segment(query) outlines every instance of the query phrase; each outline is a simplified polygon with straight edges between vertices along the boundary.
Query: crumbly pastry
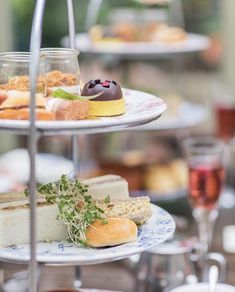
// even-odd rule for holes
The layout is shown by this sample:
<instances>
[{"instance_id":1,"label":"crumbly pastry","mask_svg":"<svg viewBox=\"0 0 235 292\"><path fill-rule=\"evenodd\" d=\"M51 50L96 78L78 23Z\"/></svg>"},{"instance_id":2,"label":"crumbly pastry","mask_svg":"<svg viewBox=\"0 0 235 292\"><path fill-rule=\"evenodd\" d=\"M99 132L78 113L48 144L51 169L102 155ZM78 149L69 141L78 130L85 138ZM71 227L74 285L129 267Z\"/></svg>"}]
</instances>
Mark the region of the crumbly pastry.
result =
<instances>
[{"instance_id":1,"label":"crumbly pastry","mask_svg":"<svg viewBox=\"0 0 235 292\"><path fill-rule=\"evenodd\" d=\"M30 86L30 82L28 74L23 76L16 76L10 79L9 80L8 82L4 84L0 84L0 90L7 91L16 90L26 92L24 91L29 91ZM41 92L44 93L45 89L45 77L43 76L39 76L37 80L37 92Z\"/></svg>"},{"instance_id":2,"label":"crumbly pastry","mask_svg":"<svg viewBox=\"0 0 235 292\"><path fill-rule=\"evenodd\" d=\"M126 200L123 200L113 201L109 203L108 204L103 201L97 201L97 206L104 210L104 214L108 217L114 217L127 218L133 221L137 224L142 224L148 220L151 217L152 213L151 208L150 201L149 197L140 197L136 198L130 198Z\"/></svg>"},{"instance_id":3,"label":"crumbly pastry","mask_svg":"<svg viewBox=\"0 0 235 292\"><path fill-rule=\"evenodd\" d=\"M76 75L71 73L64 73L58 70L55 70L48 73L47 74L47 87L52 87L65 86L69 86L76 85L78 82Z\"/></svg>"}]
</instances>

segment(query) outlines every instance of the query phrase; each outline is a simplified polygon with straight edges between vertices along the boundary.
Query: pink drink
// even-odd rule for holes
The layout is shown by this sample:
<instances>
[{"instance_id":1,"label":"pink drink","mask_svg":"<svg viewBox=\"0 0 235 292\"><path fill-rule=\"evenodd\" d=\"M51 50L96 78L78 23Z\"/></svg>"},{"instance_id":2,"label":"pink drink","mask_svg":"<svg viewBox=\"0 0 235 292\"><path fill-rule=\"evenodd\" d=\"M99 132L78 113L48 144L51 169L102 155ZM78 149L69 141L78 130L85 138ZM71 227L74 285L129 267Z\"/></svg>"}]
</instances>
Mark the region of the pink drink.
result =
<instances>
[{"instance_id":1,"label":"pink drink","mask_svg":"<svg viewBox=\"0 0 235 292\"><path fill-rule=\"evenodd\" d=\"M193 208L202 207L207 209L211 209L215 207L217 203L221 190L223 181L224 171L222 165L213 165L201 164L194 166L190 166L189 171L189 198Z\"/></svg>"},{"instance_id":2,"label":"pink drink","mask_svg":"<svg viewBox=\"0 0 235 292\"><path fill-rule=\"evenodd\" d=\"M235 132L235 105L217 105L216 109L217 121L217 130L218 136L226 141L230 139L234 136Z\"/></svg>"}]
</instances>

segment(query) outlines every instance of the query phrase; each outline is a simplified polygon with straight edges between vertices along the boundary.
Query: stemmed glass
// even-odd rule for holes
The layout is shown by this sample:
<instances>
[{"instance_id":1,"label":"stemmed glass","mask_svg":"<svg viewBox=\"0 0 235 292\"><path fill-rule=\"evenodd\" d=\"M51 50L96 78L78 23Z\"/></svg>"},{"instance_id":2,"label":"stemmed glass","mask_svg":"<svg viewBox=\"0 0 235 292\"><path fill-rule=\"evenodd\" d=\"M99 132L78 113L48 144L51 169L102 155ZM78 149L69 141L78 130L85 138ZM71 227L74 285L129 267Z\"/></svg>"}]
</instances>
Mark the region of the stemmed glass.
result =
<instances>
[{"instance_id":1,"label":"stemmed glass","mask_svg":"<svg viewBox=\"0 0 235 292\"><path fill-rule=\"evenodd\" d=\"M216 134L220 139L224 141L225 145L226 159L227 157L226 165L225 189L222 192L222 194L220 201L220 206L223 208L231 208L235 206L235 194L233 184L233 179L234 173L233 166L230 161L231 161L232 151L232 144L235 133L235 93L234 89L227 85L220 84L213 87L213 100L216 125Z\"/></svg>"},{"instance_id":2,"label":"stemmed glass","mask_svg":"<svg viewBox=\"0 0 235 292\"><path fill-rule=\"evenodd\" d=\"M198 225L199 235L199 241L200 239L202 257L206 255L210 246L212 238L214 224L218 215L218 200L220 196L224 178L224 146L223 142L215 138L204 138L190 138L185 140L183 144L189 169L189 202L193 210L193 215Z\"/></svg>"}]
</instances>

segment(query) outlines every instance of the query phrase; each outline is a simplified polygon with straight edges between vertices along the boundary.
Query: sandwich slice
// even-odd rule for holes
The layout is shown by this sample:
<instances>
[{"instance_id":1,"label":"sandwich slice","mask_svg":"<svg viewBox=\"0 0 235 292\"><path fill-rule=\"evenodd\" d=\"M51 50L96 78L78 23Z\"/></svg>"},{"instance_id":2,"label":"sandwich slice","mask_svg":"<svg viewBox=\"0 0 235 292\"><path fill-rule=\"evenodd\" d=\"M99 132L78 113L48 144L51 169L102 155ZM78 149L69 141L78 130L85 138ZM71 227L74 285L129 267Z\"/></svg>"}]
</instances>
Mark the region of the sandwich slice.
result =
<instances>
[{"instance_id":1,"label":"sandwich slice","mask_svg":"<svg viewBox=\"0 0 235 292\"><path fill-rule=\"evenodd\" d=\"M7 96L5 100L1 103L0 108L0 119L21 120L28 120L30 116L30 92L27 91L23 92L15 90L9 90L11 91L7 91L6 96ZM35 95L36 113L36 119L39 120L54 120L55 118L54 113L52 113L46 110L46 100L44 97L42 93L38 93Z\"/></svg>"},{"instance_id":2,"label":"sandwich slice","mask_svg":"<svg viewBox=\"0 0 235 292\"><path fill-rule=\"evenodd\" d=\"M13 245L18 245L22 244L29 243L29 203L22 194L17 194L10 194L0 195L0 247L5 247ZM58 206L54 204L49 204L43 199L38 199L37 206L37 237L38 241L43 241L64 240L67 235L66 228L63 223L56 219L59 213Z\"/></svg>"}]
</instances>

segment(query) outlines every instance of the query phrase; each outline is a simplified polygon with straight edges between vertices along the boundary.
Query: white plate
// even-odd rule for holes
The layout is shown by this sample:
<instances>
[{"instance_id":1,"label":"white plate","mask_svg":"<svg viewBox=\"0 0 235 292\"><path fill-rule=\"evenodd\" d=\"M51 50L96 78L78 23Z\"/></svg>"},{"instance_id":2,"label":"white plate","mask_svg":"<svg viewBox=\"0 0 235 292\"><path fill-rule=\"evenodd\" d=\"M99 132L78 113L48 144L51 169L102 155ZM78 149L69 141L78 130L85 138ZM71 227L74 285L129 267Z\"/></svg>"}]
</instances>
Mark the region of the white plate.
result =
<instances>
[{"instance_id":1,"label":"white plate","mask_svg":"<svg viewBox=\"0 0 235 292\"><path fill-rule=\"evenodd\" d=\"M180 104L179 113L175 116L170 116L166 113L159 121L158 123L152 122L142 126L133 127L132 129L137 130L170 130L183 129L198 126L202 124L207 121L210 116L209 110L205 107L205 106L194 103L193 102L183 101L181 105Z\"/></svg>"},{"instance_id":2,"label":"white plate","mask_svg":"<svg viewBox=\"0 0 235 292\"><path fill-rule=\"evenodd\" d=\"M86 33L76 35L76 45L77 49L81 52L88 53L86 52L97 54L108 54L133 57L139 56L141 55L147 57L154 56L179 53L187 53L201 51L205 50L210 46L210 41L208 37L203 35L190 33L187 34L187 40L171 44L168 44L156 42L110 42L108 41L92 43L89 37ZM61 41L64 46L68 45L68 37L64 37Z\"/></svg>"},{"instance_id":3,"label":"white plate","mask_svg":"<svg viewBox=\"0 0 235 292\"><path fill-rule=\"evenodd\" d=\"M143 124L156 119L165 111L167 107L165 102L161 99L153 95L144 92L128 89L123 89L126 104L126 113L122 115L114 117L107 117L99 118L92 120L68 121L40 121L36 122L36 126L39 131L65 131L82 130L92 130L101 132L105 132L109 128L139 125L139 124ZM0 120L0 129L4 129L11 130L21 131L29 129L30 121L6 120Z\"/></svg>"},{"instance_id":4,"label":"white plate","mask_svg":"<svg viewBox=\"0 0 235 292\"><path fill-rule=\"evenodd\" d=\"M74 171L73 163L72 161L61 156L56 155L47 153L38 153L36 156L36 178L38 183L48 183L52 181L56 181L60 179L61 175L65 173L72 174ZM29 155L26 149L19 148L10 151L0 156L0 168L7 172L8 176L14 178L21 183L25 183L29 181L30 172L29 159ZM2 186L0 183L0 191ZM17 161L17 163L14 162Z\"/></svg>"},{"instance_id":5,"label":"white plate","mask_svg":"<svg viewBox=\"0 0 235 292\"><path fill-rule=\"evenodd\" d=\"M73 244L65 242L38 243L37 248L37 258L38 262L46 263L50 264L57 263L57 264L61 263L66 264L75 263L80 265L100 263L118 260L142 252L167 240L175 231L175 223L172 217L164 210L159 207L152 205L152 210L153 212L152 216L144 225L139 228L138 237L138 241L114 247L95 249L78 247ZM25 245L21 245L4 248L0 248L0 260L14 262L29 262L29 244Z\"/></svg>"}]
</instances>

